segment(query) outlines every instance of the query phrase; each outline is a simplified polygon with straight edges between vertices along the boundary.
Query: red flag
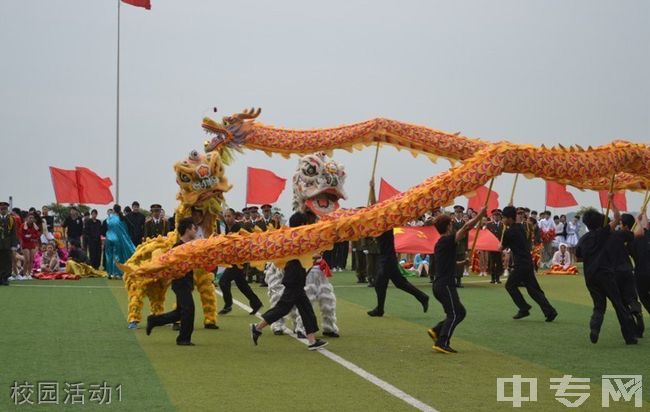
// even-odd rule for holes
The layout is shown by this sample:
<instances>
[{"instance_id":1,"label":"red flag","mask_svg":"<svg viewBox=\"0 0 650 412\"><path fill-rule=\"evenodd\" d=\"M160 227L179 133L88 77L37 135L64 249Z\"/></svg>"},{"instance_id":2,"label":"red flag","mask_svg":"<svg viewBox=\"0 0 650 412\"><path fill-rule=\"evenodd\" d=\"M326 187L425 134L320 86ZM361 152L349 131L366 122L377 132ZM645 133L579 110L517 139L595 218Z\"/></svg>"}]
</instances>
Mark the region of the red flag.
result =
<instances>
[{"instance_id":1,"label":"red flag","mask_svg":"<svg viewBox=\"0 0 650 412\"><path fill-rule=\"evenodd\" d=\"M401 193L382 178L380 180L380 185L378 198L378 202L381 202Z\"/></svg>"},{"instance_id":2,"label":"red flag","mask_svg":"<svg viewBox=\"0 0 650 412\"><path fill-rule=\"evenodd\" d=\"M575 206L578 204L572 194L566 190L566 186L555 182L550 181L546 181L546 205L553 207L566 207Z\"/></svg>"},{"instance_id":3,"label":"red flag","mask_svg":"<svg viewBox=\"0 0 650 412\"><path fill-rule=\"evenodd\" d=\"M256 204L275 203L285 188L286 183L286 179L280 177L268 170L256 168L248 167L247 172L247 189L246 204Z\"/></svg>"},{"instance_id":4,"label":"red flag","mask_svg":"<svg viewBox=\"0 0 650 412\"><path fill-rule=\"evenodd\" d=\"M620 192L615 192L612 200L614 204L615 204L619 211L627 211L627 205L626 196L624 191ZM599 193L600 202L602 208L606 208L608 204L608 190L600 190Z\"/></svg>"},{"instance_id":5,"label":"red flag","mask_svg":"<svg viewBox=\"0 0 650 412\"><path fill-rule=\"evenodd\" d=\"M138 7L141 7L150 10L151 8L150 0L120 0L124 3Z\"/></svg>"},{"instance_id":6,"label":"red flag","mask_svg":"<svg viewBox=\"0 0 650 412\"><path fill-rule=\"evenodd\" d=\"M480 186L482 187L477 188L473 197L468 197L468 207L478 211L485 206L486 200L488 193L489 189L484 186ZM499 202L499 197L498 193L494 191L490 191L490 194L487 205L487 212L490 216L492 210L498 208Z\"/></svg>"},{"instance_id":7,"label":"red flag","mask_svg":"<svg viewBox=\"0 0 650 412\"><path fill-rule=\"evenodd\" d=\"M486 229L479 230L478 238L476 242L475 250L492 251L500 251L500 240L493 233ZM476 229L471 229L468 234L468 245L473 245Z\"/></svg>"},{"instance_id":8,"label":"red flag","mask_svg":"<svg viewBox=\"0 0 650 412\"><path fill-rule=\"evenodd\" d=\"M76 170L66 170L53 167L49 167L53 186L57 203L80 203L76 175Z\"/></svg>"},{"instance_id":9,"label":"red flag","mask_svg":"<svg viewBox=\"0 0 650 412\"><path fill-rule=\"evenodd\" d=\"M397 253L411 253L432 254L435 246L440 236L434 226L422 226L418 227L400 227L394 229L395 249Z\"/></svg>"},{"instance_id":10,"label":"red flag","mask_svg":"<svg viewBox=\"0 0 650 412\"><path fill-rule=\"evenodd\" d=\"M79 195L79 203L102 204L107 204L113 202L113 196L110 189L112 183L110 178L102 178L90 169L83 167L76 167L77 183Z\"/></svg>"}]
</instances>

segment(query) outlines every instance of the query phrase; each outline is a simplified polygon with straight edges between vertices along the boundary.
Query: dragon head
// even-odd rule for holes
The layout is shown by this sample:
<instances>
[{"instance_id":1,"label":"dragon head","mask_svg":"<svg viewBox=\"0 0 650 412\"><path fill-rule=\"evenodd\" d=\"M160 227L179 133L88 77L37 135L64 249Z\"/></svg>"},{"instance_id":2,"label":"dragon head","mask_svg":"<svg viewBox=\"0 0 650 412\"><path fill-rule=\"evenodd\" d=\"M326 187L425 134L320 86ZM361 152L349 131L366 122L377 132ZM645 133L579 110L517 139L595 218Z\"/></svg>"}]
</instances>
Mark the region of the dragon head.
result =
<instances>
[{"instance_id":1,"label":"dragon head","mask_svg":"<svg viewBox=\"0 0 650 412\"><path fill-rule=\"evenodd\" d=\"M251 131L254 120L262 113L260 108L252 108L243 110L243 112L223 117L222 122L218 122L207 117L203 119L202 126L205 131L213 137L209 140L205 141L204 146L206 153L215 151L219 151L226 162L230 160L229 150L233 149L239 151L247 136Z\"/></svg>"},{"instance_id":2,"label":"dragon head","mask_svg":"<svg viewBox=\"0 0 650 412\"><path fill-rule=\"evenodd\" d=\"M339 200L347 198L343 188L346 176L343 165L329 158L323 152L319 152L301 157L296 172L293 176L293 209L304 213L308 208L317 215L322 216L339 209Z\"/></svg>"}]
</instances>

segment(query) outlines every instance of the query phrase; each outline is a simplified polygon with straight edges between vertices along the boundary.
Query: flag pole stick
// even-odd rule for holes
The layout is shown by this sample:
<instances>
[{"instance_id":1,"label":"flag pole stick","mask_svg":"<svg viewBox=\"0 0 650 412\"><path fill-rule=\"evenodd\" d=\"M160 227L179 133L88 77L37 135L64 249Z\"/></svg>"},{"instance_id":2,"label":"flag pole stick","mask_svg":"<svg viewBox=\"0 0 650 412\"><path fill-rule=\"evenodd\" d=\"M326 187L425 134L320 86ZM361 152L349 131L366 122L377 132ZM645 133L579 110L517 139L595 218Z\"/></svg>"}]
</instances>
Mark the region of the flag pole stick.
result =
<instances>
[{"instance_id":1,"label":"flag pole stick","mask_svg":"<svg viewBox=\"0 0 650 412\"><path fill-rule=\"evenodd\" d=\"M607 217L609 214L610 209L612 201L609 196L613 193L615 178L616 173L615 172L612 176L608 193L608 200L606 212L604 215L603 224L604 228L607 224Z\"/></svg>"},{"instance_id":2,"label":"flag pole stick","mask_svg":"<svg viewBox=\"0 0 650 412\"><path fill-rule=\"evenodd\" d=\"M478 229L476 231L474 238L473 243L469 257L469 259L472 259L474 254L475 249L478 238L479 232L481 229L480 224L481 226L481 222L476 222L478 223L477 225ZM490 182L487 195L486 196L484 207L486 207L487 208L494 181L495 178L493 177Z\"/></svg>"},{"instance_id":3,"label":"flag pole stick","mask_svg":"<svg viewBox=\"0 0 650 412\"><path fill-rule=\"evenodd\" d=\"M518 179L519 173L517 173L514 180L509 201L509 205L511 206L513 205L515 190Z\"/></svg>"},{"instance_id":4,"label":"flag pole stick","mask_svg":"<svg viewBox=\"0 0 650 412\"><path fill-rule=\"evenodd\" d=\"M376 168L377 164L380 145L379 141L376 144L376 149L373 164L371 175L371 179L370 181L374 183L375 177ZM368 205L371 205L374 193L374 189L371 185L370 189L369 187Z\"/></svg>"},{"instance_id":5,"label":"flag pole stick","mask_svg":"<svg viewBox=\"0 0 650 412\"><path fill-rule=\"evenodd\" d=\"M649 201L650 201L650 191L646 189L646 192L644 196L644 198L641 209L640 210L640 214L644 214L646 211L647 206ZM638 219L636 219L634 224L631 230L633 232L635 231L638 221Z\"/></svg>"},{"instance_id":6,"label":"flag pole stick","mask_svg":"<svg viewBox=\"0 0 650 412\"><path fill-rule=\"evenodd\" d=\"M116 171L116 182L115 195L116 203L119 203L120 174L119 173L119 134L120 112L120 15L121 5L120 7L121 0L117 0L117 56L116 97L116 161L115 165Z\"/></svg>"}]
</instances>

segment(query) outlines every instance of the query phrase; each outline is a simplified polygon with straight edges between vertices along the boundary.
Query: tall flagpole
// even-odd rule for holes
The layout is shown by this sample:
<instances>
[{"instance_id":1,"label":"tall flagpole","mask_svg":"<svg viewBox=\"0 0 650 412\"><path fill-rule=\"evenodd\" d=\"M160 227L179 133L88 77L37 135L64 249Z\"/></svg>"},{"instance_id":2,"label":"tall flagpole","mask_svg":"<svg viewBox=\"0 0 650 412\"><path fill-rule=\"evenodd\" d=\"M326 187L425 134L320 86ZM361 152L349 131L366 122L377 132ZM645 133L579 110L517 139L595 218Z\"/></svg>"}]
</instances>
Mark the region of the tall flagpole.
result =
<instances>
[{"instance_id":1,"label":"tall flagpole","mask_svg":"<svg viewBox=\"0 0 650 412\"><path fill-rule=\"evenodd\" d=\"M120 185L119 164L119 141L120 107L120 6L121 0L117 0L117 61L116 104L116 164L115 162L116 173L115 203L119 203L119 189Z\"/></svg>"}]
</instances>

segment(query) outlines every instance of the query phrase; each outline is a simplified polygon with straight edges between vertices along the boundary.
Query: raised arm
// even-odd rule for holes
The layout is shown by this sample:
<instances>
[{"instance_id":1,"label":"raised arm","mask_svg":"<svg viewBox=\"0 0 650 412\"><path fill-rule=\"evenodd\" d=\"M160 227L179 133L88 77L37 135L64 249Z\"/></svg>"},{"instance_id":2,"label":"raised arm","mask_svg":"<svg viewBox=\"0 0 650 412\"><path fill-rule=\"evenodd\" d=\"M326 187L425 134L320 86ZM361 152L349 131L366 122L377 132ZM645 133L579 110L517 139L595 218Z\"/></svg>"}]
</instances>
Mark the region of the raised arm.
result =
<instances>
[{"instance_id":1,"label":"raised arm","mask_svg":"<svg viewBox=\"0 0 650 412\"><path fill-rule=\"evenodd\" d=\"M464 238L468 231L475 226L477 222L479 222L486 213L486 207L483 207L476 216L464 224L456 233L455 238L456 242Z\"/></svg>"},{"instance_id":2,"label":"raised arm","mask_svg":"<svg viewBox=\"0 0 650 412\"><path fill-rule=\"evenodd\" d=\"M645 232L645 230L648 226L648 219L646 213L642 210L637 217L637 221L636 228L634 233L635 237L640 237L644 236Z\"/></svg>"},{"instance_id":3,"label":"raised arm","mask_svg":"<svg viewBox=\"0 0 650 412\"><path fill-rule=\"evenodd\" d=\"M610 192L608 196L610 204L611 204L613 213L613 220L609 223L611 230L615 230L618 225L619 225L621 217L620 211L618 209L614 201L613 200L614 193ZM604 217L607 218L607 216Z\"/></svg>"}]
</instances>

